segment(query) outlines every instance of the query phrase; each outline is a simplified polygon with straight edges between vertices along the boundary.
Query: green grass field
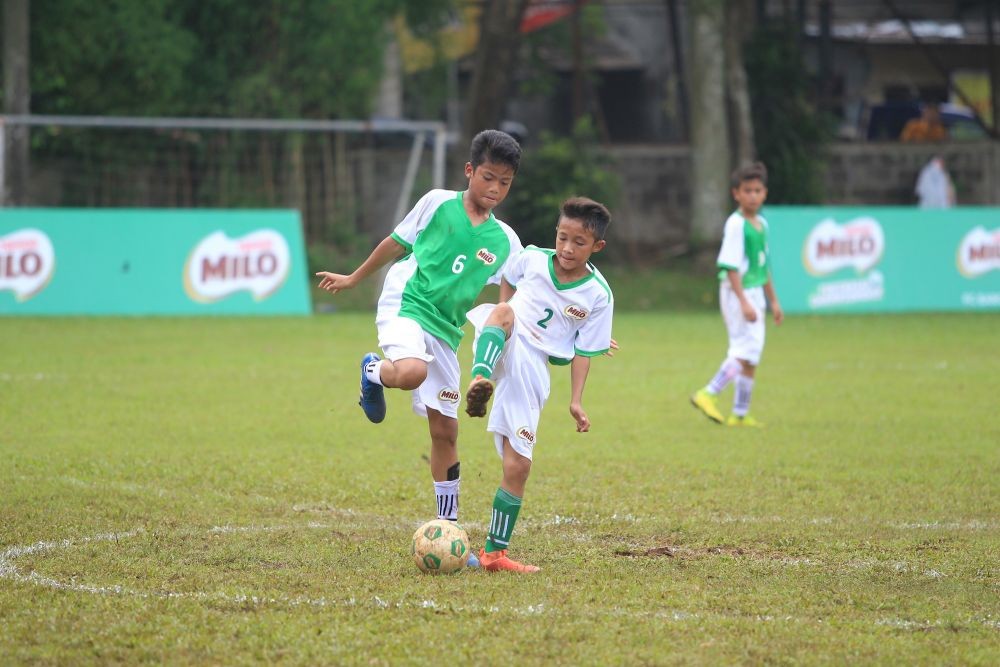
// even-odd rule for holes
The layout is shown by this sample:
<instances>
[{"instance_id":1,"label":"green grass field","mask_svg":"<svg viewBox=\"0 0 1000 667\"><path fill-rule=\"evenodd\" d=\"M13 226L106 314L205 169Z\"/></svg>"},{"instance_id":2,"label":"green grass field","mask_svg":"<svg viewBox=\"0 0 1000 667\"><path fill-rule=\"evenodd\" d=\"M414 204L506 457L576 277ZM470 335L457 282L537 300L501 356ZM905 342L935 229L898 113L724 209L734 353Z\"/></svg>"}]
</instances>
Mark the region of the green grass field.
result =
<instances>
[{"instance_id":1,"label":"green grass field","mask_svg":"<svg viewBox=\"0 0 1000 667\"><path fill-rule=\"evenodd\" d=\"M433 516L426 425L409 411L409 395L390 391L387 422L369 425L356 405L358 360L376 341L370 313L347 313L299 319L0 319L0 662L5 664L170 663L405 664L999 664L1000 651L1000 393L999 314L790 318L780 329L772 326L754 397L754 412L769 428L756 432L715 426L691 408L686 397L713 374L725 349L724 329L716 313L619 314L620 355L595 361L585 400L594 430L577 435L568 412L568 372L557 369L511 554L544 568L532 577L467 570L448 578L420 575L407 553L414 528ZM460 443L463 465L462 520L477 548L482 542L500 467L483 422L462 417Z\"/></svg>"}]
</instances>

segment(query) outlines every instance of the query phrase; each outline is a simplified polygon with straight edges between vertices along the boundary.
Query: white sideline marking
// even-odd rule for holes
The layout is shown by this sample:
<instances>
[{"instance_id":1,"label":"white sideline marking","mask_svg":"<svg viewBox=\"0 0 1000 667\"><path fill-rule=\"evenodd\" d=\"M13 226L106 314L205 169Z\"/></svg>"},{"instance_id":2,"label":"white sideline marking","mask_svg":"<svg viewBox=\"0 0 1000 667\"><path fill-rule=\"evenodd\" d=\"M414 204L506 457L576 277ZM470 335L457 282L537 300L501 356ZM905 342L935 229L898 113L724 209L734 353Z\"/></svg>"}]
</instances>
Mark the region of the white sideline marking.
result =
<instances>
[{"instance_id":1,"label":"white sideline marking","mask_svg":"<svg viewBox=\"0 0 1000 667\"><path fill-rule=\"evenodd\" d=\"M388 601L376 596L369 599L348 598L337 600L324 597L286 596L268 597L249 594L228 595L223 593L159 591L155 592L141 591L118 585L96 586L73 581L64 582L32 572L26 575L20 572L14 562L18 558L28 555L69 548L89 543L123 540L145 533L141 528L130 531L98 534L93 536L55 541L42 541L29 545L7 547L0 555L0 578L61 590L101 595L113 595L147 599L182 599L224 602L241 605L250 604L257 606L275 605L302 606L318 608L360 608L373 607L386 610L418 608L466 613L506 613L521 616L552 614L558 615L564 610L557 608L553 610L543 604L506 608L495 606L440 604L433 599ZM589 614L595 616L609 615L628 618L649 617L672 622L699 621L712 618L774 622L810 623L809 619L786 616L687 612L682 610L634 610L615 607ZM256 526L214 526L206 532L215 534L228 534L290 530L301 528L330 528L326 523L310 522L304 526L288 525ZM874 625L907 630L925 630L945 626L942 620L915 621L906 619L890 618L876 620ZM1000 622L988 615L984 618L967 618L966 623L1000 631ZM357 515L351 510L345 510L347 514ZM806 559L795 563L811 563Z\"/></svg>"},{"instance_id":2,"label":"white sideline marking","mask_svg":"<svg viewBox=\"0 0 1000 667\"><path fill-rule=\"evenodd\" d=\"M365 521L377 521L381 525L389 528L406 529L414 529L424 524L429 518L417 519L399 519L394 522L388 521L385 516L373 513L359 511L349 508L340 508L332 506L324 502L315 503L299 503L291 505L293 511L303 513L313 513L328 516L340 516ZM458 523L465 529L471 528L485 532L487 527L485 523L462 520Z\"/></svg>"},{"instance_id":3,"label":"white sideline marking","mask_svg":"<svg viewBox=\"0 0 1000 667\"><path fill-rule=\"evenodd\" d=\"M163 489L131 482L124 482L111 480L98 482L88 481L67 475L62 475L51 479L74 487L93 489L99 489L112 488L134 494L151 494L160 497L167 495L167 492Z\"/></svg>"},{"instance_id":4,"label":"white sideline marking","mask_svg":"<svg viewBox=\"0 0 1000 667\"><path fill-rule=\"evenodd\" d=\"M0 381L11 381L26 380L41 381L51 379L65 378L66 374L47 374L45 373L38 372L34 373L21 373L17 374L5 373L0 373Z\"/></svg>"},{"instance_id":5,"label":"white sideline marking","mask_svg":"<svg viewBox=\"0 0 1000 667\"><path fill-rule=\"evenodd\" d=\"M969 519L958 521L889 521L861 518L841 519L830 517L812 517L788 518L776 515L708 515L680 512L675 516L667 518L671 520L680 519L725 524L780 524L828 526L837 525L848 527L863 525L880 525L899 530L952 530L979 531L1000 529L1000 520ZM663 516L636 516L630 513L622 514L596 515L586 518L555 514L547 519L525 519L522 523L546 526L556 526L576 524L583 526L606 522L635 523L653 523L666 520Z\"/></svg>"}]
</instances>

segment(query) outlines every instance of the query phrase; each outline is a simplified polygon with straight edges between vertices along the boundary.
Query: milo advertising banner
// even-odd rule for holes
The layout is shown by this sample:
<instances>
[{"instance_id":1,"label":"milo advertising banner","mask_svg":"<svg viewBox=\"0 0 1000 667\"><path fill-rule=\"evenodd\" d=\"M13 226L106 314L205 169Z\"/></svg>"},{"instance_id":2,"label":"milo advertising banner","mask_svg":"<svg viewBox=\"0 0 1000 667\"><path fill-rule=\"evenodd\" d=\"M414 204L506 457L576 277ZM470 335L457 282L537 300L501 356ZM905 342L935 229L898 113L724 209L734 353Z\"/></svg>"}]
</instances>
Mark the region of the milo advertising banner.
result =
<instances>
[{"instance_id":1,"label":"milo advertising banner","mask_svg":"<svg viewBox=\"0 0 1000 667\"><path fill-rule=\"evenodd\" d=\"M299 215L296 211L274 210L16 209L0 209L0 314L138 315L255 314L266 315L307 314L311 312Z\"/></svg>"},{"instance_id":2,"label":"milo advertising banner","mask_svg":"<svg viewBox=\"0 0 1000 667\"><path fill-rule=\"evenodd\" d=\"M789 312L866 312L952 310L1000 310L1000 208L962 208L935 210L897 207L796 207L770 206L763 212L770 225L770 249L775 283L784 309Z\"/></svg>"}]
</instances>

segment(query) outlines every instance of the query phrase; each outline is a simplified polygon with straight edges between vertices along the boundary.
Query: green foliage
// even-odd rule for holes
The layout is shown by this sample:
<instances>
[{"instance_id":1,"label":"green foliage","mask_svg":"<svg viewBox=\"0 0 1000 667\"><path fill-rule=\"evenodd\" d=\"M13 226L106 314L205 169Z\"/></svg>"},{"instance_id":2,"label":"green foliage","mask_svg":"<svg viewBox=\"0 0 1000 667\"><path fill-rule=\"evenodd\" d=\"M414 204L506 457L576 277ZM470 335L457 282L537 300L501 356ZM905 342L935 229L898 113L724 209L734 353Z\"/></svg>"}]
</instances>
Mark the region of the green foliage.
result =
<instances>
[{"instance_id":1,"label":"green foliage","mask_svg":"<svg viewBox=\"0 0 1000 667\"><path fill-rule=\"evenodd\" d=\"M349 118L366 117L380 77L387 22L402 11L418 28L441 23L451 2L445 0L417 4L400 0L268 0L250 3L239 0L151 0L147 2L91 2L84 0L37 0L31 4L31 33L33 109L36 113L142 115Z\"/></svg>"},{"instance_id":2,"label":"green foliage","mask_svg":"<svg viewBox=\"0 0 1000 667\"><path fill-rule=\"evenodd\" d=\"M524 503L511 544L511 556L543 567L531 578L466 570L451 578L421 575L409 554L415 529L435 515L426 421L412 414L410 392L387 390L387 421L372 426L357 407L358 361L376 343L372 313L302 318L0 318L0 655L5 665L160 664L404 665L482 662L483 656L507 656L517 665L876 665L999 664L998 426L994 418L1000 363L994 350L1000 314L794 317L770 331L754 392L754 413L768 424L764 431L715 427L686 404L688 394L712 373L726 350L719 314L650 313L616 315L617 356L594 359L584 398L592 432L577 434L568 411L569 371L555 368ZM482 546L502 465L483 421L460 415L461 519L474 549ZM464 369L472 356L468 336L458 354Z\"/></svg>"},{"instance_id":3,"label":"green foliage","mask_svg":"<svg viewBox=\"0 0 1000 667\"><path fill-rule=\"evenodd\" d=\"M823 173L826 147L833 137L833 121L819 114L810 100L812 85L797 47L794 34L786 24L774 23L758 28L746 45L744 57L752 103L753 120L758 154L769 169L769 204L817 204L823 201Z\"/></svg>"},{"instance_id":4,"label":"green foliage","mask_svg":"<svg viewBox=\"0 0 1000 667\"><path fill-rule=\"evenodd\" d=\"M580 6L578 18L572 16L552 23L525 36L525 77L517 82L520 96L547 96L555 93L560 77L552 62L573 62L574 21L578 21L582 44L582 66L591 86L596 85L597 79L592 70L596 59L594 49L589 47L603 37L607 31L604 8L598 2Z\"/></svg>"},{"instance_id":5,"label":"green foliage","mask_svg":"<svg viewBox=\"0 0 1000 667\"><path fill-rule=\"evenodd\" d=\"M513 226L523 242L550 248L553 242L561 203L570 196L586 196L605 204L613 212L621 188L617 175L606 168L610 158L600 150L593 124L585 117L577 124L571 137L559 137L547 132L542 134L540 146L529 147L509 195L502 207L501 218Z\"/></svg>"},{"instance_id":6,"label":"green foliage","mask_svg":"<svg viewBox=\"0 0 1000 667\"><path fill-rule=\"evenodd\" d=\"M198 65L195 55L197 39L176 20L174 0L150 0L142 2L94 2L90 0L34 0L31 4L30 29L32 108L35 113L127 115L168 115L187 112L187 73Z\"/></svg>"}]
</instances>

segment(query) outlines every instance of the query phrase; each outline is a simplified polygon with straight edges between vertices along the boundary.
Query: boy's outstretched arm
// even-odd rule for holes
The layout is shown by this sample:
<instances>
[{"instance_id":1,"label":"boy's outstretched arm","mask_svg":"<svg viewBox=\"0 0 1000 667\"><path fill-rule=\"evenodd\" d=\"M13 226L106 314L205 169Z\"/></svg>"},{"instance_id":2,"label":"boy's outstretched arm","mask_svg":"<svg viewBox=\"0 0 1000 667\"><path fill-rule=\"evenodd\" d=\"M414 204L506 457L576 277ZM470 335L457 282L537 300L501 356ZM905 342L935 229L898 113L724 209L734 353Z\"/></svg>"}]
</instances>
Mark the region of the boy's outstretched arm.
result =
<instances>
[{"instance_id":1,"label":"boy's outstretched arm","mask_svg":"<svg viewBox=\"0 0 1000 667\"><path fill-rule=\"evenodd\" d=\"M590 420L582 406L582 396L591 363L589 356L576 355L571 362L571 395L570 412L577 424L577 432L588 432L590 427Z\"/></svg>"},{"instance_id":2,"label":"boy's outstretched arm","mask_svg":"<svg viewBox=\"0 0 1000 667\"><path fill-rule=\"evenodd\" d=\"M369 256L353 273L346 275L322 271L315 274L322 277L318 287L334 294L341 290L355 287L359 282L391 261L402 255L406 249L390 236L384 239L372 252Z\"/></svg>"},{"instance_id":3,"label":"boy's outstretched arm","mask_svg":"<svg viewBox=\"0 0 1000 667\"><path fill-rule=\"evenodd\" d=\"M765 294L769 302L773 317L776 325L780 325L783 320L783 311L777 297L774 287L772 277L769 275L764 287Z\"/></svg>"}]
</instances>

